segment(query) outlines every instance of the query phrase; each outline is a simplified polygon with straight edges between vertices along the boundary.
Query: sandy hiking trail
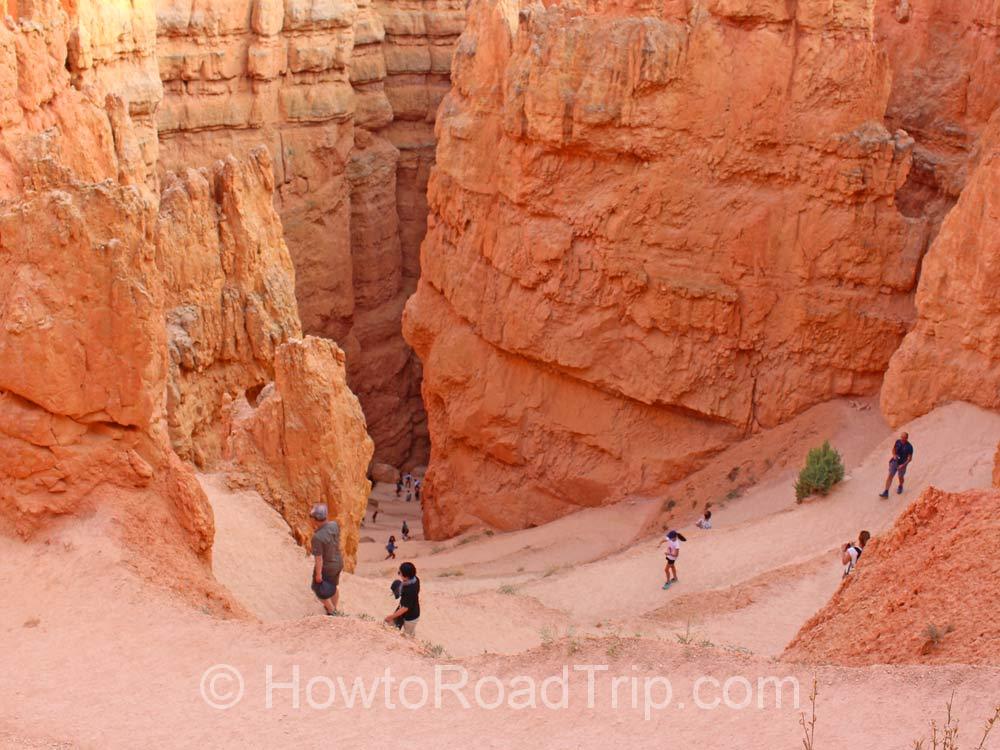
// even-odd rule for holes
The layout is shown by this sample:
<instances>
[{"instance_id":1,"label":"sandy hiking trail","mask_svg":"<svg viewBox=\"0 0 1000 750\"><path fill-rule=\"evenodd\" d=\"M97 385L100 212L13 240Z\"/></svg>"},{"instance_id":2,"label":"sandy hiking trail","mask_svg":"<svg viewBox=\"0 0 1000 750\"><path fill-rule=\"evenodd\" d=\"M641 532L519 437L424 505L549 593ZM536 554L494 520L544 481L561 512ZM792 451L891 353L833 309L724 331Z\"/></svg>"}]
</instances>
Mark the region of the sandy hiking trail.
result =
<instances>
[{"instance_id":1,"label":"sandy hiking trail","mask_svg":"<svg viewBox=\"0 0 1000 750\"><path fill-rule=\"evenodd\" d=\"M661 591L663 553L647 530L665 498L643 498L575 514L542 527L507 534L476 532L445 542L422 541L416 504L395 500L392 486L378 487L379 522L365 524L357 574L342 577L343 617L323 617L307 586L311 560L290 538L282 520L256 493L230 489L220 473L200 477L216 511L215 575L259 621L220 620L143 581L123 563L113 518L101 512L82 520L64 520L34 543L0 537L0 579L4 586L0 747L288 747L305 743L365 747L406 738L412 747L529 748L593 748L615 743L648 743L651 736L719 748L737 736L739 748L799 747L798 713L788 693L780 708L757 687L759 678L798 679L802 709L814 675L820 684L818 748L847 743L875 748L911 747L953 692L967 744L1000 695L1000 670L976 666L812 668L775 659L803 622L826 602L840 583L839 546L865 528L878 535L925 486L960 489L988 486L1000 416L954 403L908 425L916 452L905 495L878 499L894 434L866 416L853 434L845 422L830 428L835 444L843 443L849 478L828 496L796 505L790 488L794 465L780 465L718 509L715 528L705 533L684 523L679 585ZM463 708L447 694L441 708L389 708L380 689L370 707L347 707L343 692L327 707L301 697L311 677L372 684L387 674L435 682L441 669L466 669L471 684L486 675L506 685L517 676L536 681L561 677L564 666L569 670L567 701L554 708ZM416 562L424 585L417 641L407 641L379 623L395 604L388 591L392 571L404 558ZM203 675L215 665L228 665L244 679L242 699L226 710L205 702ZM733 697L742 699L744 679L754 692L751 707L694 708L695 685L704 680L739 681ZM670 678L671 703L645 717L643 678ZM397 533L404 517L416 537L386 563L382 549L389 533ZM572 669L590 663L609 667L597 674L595 704L589 706L586 674ZM298 668L298 689L275 689L267 707L267 668L275 681L289 683ZM611 676L621 676L618 708L612 706ZM719 698L711 681L699 698ZM639 703L628 700L634 677Z\"/></svg>"}]
</instances>

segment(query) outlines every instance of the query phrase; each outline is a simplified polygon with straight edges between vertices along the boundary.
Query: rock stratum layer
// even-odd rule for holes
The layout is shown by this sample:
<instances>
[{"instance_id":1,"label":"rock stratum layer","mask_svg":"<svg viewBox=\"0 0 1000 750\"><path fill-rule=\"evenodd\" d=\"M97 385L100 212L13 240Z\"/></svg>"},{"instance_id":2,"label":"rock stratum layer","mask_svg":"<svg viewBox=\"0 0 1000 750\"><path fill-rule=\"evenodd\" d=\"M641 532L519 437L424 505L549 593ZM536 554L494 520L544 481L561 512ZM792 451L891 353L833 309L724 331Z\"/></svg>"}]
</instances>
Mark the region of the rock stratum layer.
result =
<instances>
[{"instance_id":1,"label":"rock stratum layer","mask_svg":"<svg viewBox=\"0 0 1000 750\"><path fill-rule=\"evenodd\" d=\"M994 612L1000 604L997 582L1000 566L995 550L1000 543L1000 524L995 513L1000 491L972 491L952 494L929 488L902 514L888 533L872 541L866 548L856 571L846 579L829 603L805 624L784 654L789 658L805 661L856 666L879 663L953 663L1000 664L1000 654L996 647L1000 634L1000 621L983 613Z\"/></svg>"},{"instance_id":2,"label":"rock stratum layer","mask_svg":"<svg viewBox=\"0 0 1000 750\"><path fill-rule=\"evenodd\" d=\"M113 87L138 98L128 84L147 84L153 32L152 13L83 2L66 11L55 1L0 9L20 16L0 24L3 85L0 114L0 519L14 531L30 537L60 515L85 514L108 505L129 546L141 549L141 570L198 597L201 591L232 610L208 572L214 525L210 507L185 459L204 461L223 451L225 404L276 379L287 415L277 432L286 446L319 465L335 465L321 491L354 536L366 503L371 445L357 401L344 384L344 358L331 342L303 341L294 298L294 274L271 195L274 184L270 158L263 148L242 159L230 157L206 170L164 175L162 197L158 186L155 138L149 141L158 88L137 87L148 100L130 101L103 94ZM279 455L246 467L256 475L285 476L294 460ZM294 526L315 492L297 504L266 492ZM297 367L285 361L295 347L326 352ZM292 481L308 489L310 482L292 471Z\"/></svg>"},{"instance_id":3,"label":"rock stratum layer","mask_svg":"<svg viewBox=\"0 0 1000 750\"><path fill-rule=\"evenodd\" d=\"M912 318L911 297L926 236L925 220L904 217L894 200L910 168L913 140L883 127L892 79L886 57L876 44L874 3L692 1L650 7L633 1L606 7L580 2L520 8L509 2L475 2L455 54L452 89L439 112L437 162L429 187L430 214L420 284L404 315L405 334L424 362L423 390L434 447L425 496L425 531L443 537L479 522L510 528L545 522L572 509L650 491L689 472L754 427L774 425L815 403L840 395L874 393Z\"/></svg>"},{"instance_id":4,"label":"rock stratum layer","mask_svg":"<svg viewBox=\"0 0 1000 750\"><path fill-rule=\"evenodd\" d=\"M425 463L428 451L426 425L419 393L420 367L400 333L402 306L416 285L419 246L426 230L426 182L434 152L433 122L438 103L447 90L452 49L463 24L464 6L456 0L416 0L407 4L366 0L232 0L222 3L185 0L157 0L158 59L166 99L157 116L164 170L199 166L263 143L273 155L278 207L297 274L297 294L304 331L337 339L347 352L350 382L360 396L380 460L399 465Z\"/></svg>"}]
</instances>

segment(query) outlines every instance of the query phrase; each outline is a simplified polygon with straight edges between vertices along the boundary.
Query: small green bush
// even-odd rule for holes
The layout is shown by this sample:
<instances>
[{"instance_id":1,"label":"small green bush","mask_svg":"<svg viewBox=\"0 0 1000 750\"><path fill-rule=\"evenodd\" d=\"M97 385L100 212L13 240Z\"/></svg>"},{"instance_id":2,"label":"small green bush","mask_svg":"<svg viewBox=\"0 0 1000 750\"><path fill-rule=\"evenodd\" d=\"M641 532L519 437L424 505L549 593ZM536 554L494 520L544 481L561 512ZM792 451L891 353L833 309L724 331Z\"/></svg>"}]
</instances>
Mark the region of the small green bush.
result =
<instances>
[{"instance_id":1,"label":"small green bush","mask_svg":"<svg viewBox=\"0 0 1000 750\"><path fill-rule=\"evenodd\" d=\"M838 451L831 447L827 440L821 447L810 450L805 465L801 471L795 485L796 498L799 503L805 498L815 494L826 495L834 485L843 480L845 471L842 459Z\"/></svg>"}]
</instances>

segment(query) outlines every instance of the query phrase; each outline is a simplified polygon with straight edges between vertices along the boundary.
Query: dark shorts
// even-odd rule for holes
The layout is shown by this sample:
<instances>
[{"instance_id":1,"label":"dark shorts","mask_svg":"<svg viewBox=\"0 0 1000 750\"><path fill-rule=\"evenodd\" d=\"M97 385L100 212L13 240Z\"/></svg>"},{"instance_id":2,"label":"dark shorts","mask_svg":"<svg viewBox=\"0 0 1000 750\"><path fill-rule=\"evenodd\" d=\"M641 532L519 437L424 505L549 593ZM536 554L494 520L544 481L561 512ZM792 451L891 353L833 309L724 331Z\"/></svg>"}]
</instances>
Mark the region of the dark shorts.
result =
<instances>
[{"instance_id":1,"label":"dark shorts","mask_svg":"<svg viewBox=\"0 0 1000 750\"><path fill-rule=\"evenodd\" d=\"M900 479L905 477L907 466L906 464L900 465L896 459L891 459L889 463L889 476L892 477L898 475Z\"/></svg>"},{"instance_id":2,"label":"dark shorts","mask_svg":"<svg viewBox=\"0 0 1000 750\"><path fill-rule=\"evenodd\" d=\"M675 565L676 560L674 559L666 558L666 564L671 567Z\"/></svg>"},{"instance_id":3,"label":"dark shorts","mask_svg":"<svg viewBox=\"0 0 1000 750\"><path fill-rule=\"evenodd\" d=\"M324 573L322 582L317 584L313 579L311 587L318 599L325 600L332 598L336 593L339 583L339 572L334 575Z\"/></svg>"}]
</instances>

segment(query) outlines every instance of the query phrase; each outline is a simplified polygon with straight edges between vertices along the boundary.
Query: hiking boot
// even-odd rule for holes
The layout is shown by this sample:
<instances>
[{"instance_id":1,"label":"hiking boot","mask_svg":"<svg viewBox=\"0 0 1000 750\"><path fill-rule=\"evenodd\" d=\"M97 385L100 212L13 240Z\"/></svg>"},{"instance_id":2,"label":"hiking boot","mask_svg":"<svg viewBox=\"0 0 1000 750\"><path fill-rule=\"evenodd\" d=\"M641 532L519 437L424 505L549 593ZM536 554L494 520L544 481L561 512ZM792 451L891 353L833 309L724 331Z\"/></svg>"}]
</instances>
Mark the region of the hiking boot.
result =
<instances>
[{"instance_id":1,"label":"hiking boot","mask_svg":"<svg viewBox=\"0 0 1000 750\"><path fill-rule=\"evenodd\" d=\"M667 582L663 584L662 589L665 590L669 588L671 584L671 582Z\"/></svg>"},{"instance_id":2,"label":"hiking boot","mask_svg":"<svg viewBox=\"0 0 1000 750\"><path fill-rule=\"evenodd\" d=\"M889 497L888 491L884 491L880 493L879 492L879 497L886 499Z\"/></svg>"},{"instance_id":3,"label":"hiking boot","mask_svg":"<svg viewBox=\"0 0 1000 750\"><path fill-rule=\"evenodd\" d=\"M904 490L903 486L900 485L897 489L897 494L902 494Z\"/></svg>"}]
</instances>

